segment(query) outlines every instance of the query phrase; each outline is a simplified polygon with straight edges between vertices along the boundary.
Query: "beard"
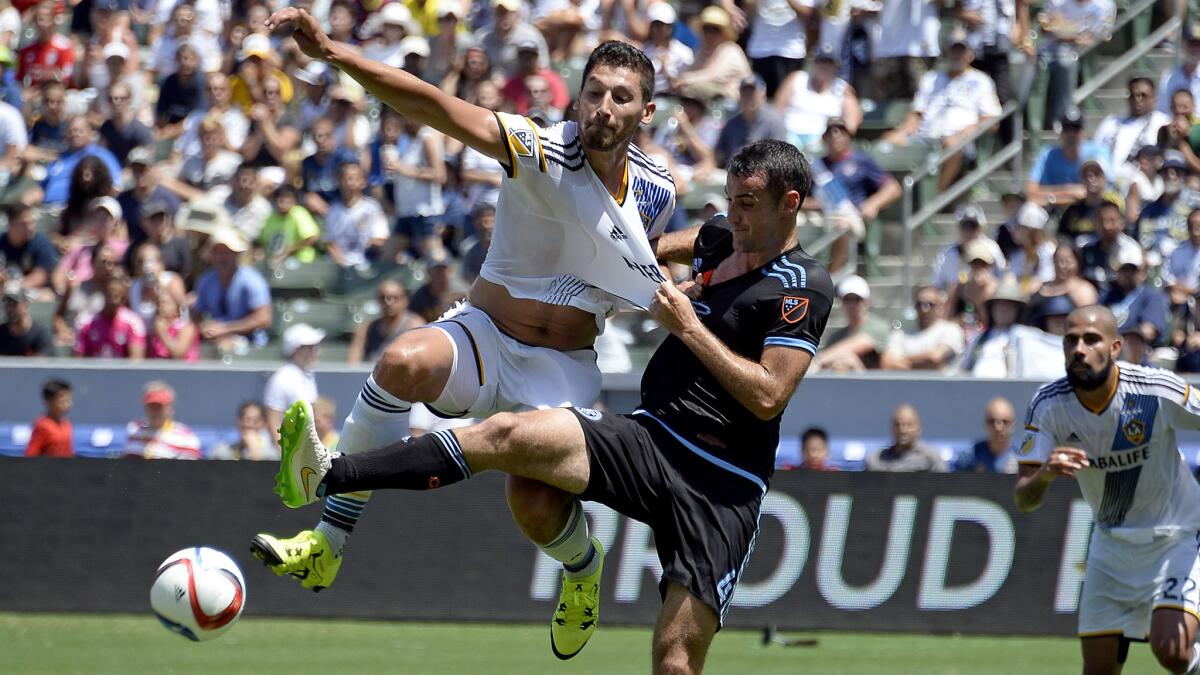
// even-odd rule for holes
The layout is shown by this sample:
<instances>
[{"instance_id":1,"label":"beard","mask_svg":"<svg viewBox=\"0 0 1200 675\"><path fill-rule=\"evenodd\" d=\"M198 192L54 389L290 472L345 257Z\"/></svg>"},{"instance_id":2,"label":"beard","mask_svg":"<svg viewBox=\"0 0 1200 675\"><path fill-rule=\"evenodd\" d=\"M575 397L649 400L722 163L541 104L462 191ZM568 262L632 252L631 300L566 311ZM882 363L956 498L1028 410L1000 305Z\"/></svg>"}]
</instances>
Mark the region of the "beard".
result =
<instances>
[{"instance_id":1,"label":"beard","mask_svg":"<svg viewBox=\"0 0 1200 675\"><path fill-rule=\"evenodd\" d=\"M602 152L607 152L616 148L622 140L618 131L609 128L597 123L587 125L583 128L582 138L584 146L589 149Z\"/></svg>"},{"instance_id":2,"label":"beard","mask_svg":"<svg viewBox=\"0 0 1200 675\"><path fill-rule=\"evenodd\" d=\"M1071 367L1067 367L1067 378L1069 383L1075 388L1080 390L1089 391L1095 390L1104 384L1107 380L1114 366L1114 362L1112 358L1108 358L1105 364L1099 371L1080 374Z\"/></svg>"}]
</instances>

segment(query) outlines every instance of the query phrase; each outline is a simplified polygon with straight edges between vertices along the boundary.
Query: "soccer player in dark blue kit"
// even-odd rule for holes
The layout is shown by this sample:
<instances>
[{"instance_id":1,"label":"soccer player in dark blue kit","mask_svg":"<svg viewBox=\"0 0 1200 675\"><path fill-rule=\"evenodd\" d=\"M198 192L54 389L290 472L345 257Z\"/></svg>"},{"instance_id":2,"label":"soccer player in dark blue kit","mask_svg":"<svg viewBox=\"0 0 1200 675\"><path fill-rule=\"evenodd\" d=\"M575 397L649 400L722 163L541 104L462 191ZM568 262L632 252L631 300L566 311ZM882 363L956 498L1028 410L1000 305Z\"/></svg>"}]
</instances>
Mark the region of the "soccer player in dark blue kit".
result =
<instances>
[{"instance_id":1,"label":"soccer player in dark blue kit","mask_svg":"<svg viewBox=\"0 0 1200 675\"><path fill-rule=\"evenodd\" d=\"M715 631L719 630L757 535L760 506L771 479L782 414L809 366L826 325L834 292L827 270L797 245L796 215L811 186L809 162L792 144L766 139L741 149L729 163L727 186L730 210L698 228L662 237L657 253L661 259L691 263L695 279L679 287L664 282L649 312L670 334L647 365L641 385L641 406L630 415L615 415L579 407L497 414L479 425L430 435L347 456L336 456L319 443L308 403L298 402L287 413L281 430L282 460L275 490L294 509L332 494L371 489L434 489L491 469L537 480L562 491L564 509L574 497L602 503L653 528L662 569L663 606L655 629L652 655L655 673L699 673ZM595 617L583 619L578 626L586 639L595 628ZM578 591L599 599L598 583Z\"/></svg>"}]
</instances>

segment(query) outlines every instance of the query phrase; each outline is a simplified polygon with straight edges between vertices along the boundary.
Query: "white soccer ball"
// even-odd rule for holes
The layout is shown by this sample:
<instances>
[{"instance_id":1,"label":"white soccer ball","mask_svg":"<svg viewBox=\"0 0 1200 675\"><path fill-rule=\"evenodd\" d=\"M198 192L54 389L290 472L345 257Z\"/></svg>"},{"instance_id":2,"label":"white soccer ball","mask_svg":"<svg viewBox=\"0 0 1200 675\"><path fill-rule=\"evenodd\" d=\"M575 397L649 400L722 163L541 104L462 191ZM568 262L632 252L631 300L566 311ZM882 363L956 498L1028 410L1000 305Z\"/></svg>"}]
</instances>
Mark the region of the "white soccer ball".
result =
<instances>
[{"instance_id":1,"label":"white soccer ball","mask_svg":"<svg viewBox=\"0 0 1200 675\"><path fill-rule=\"evenodd\" d=\"M225 633L236 621L244 608L246 596L245 583L241 570L232 558L218 550L206 547L194 547L179 551L168 558L159 566L150 594L150 603L156 615L165 627L194 641L211 640Z\"/></svg>"}]
</instances>

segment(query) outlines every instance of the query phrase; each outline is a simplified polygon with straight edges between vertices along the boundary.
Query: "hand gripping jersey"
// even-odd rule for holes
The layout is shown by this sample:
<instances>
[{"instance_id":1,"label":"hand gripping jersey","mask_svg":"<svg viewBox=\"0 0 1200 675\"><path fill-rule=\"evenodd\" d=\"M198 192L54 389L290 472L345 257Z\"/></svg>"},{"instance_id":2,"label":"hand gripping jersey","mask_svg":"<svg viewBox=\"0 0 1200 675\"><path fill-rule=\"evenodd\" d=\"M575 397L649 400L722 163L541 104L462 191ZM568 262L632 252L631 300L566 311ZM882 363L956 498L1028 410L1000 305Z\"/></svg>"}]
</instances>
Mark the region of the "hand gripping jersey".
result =
<instances>
[{"instance_id":1,"label":"hand gripping jersey","mask_svg":"<svg viewBox=\"0 0 1200 675\"><path fill-rule=\"evenodd\" d=\"M1178 449L1175 429L1200 429L1200 393L1171 372L1119 362L1117 385L1103 410L1090 410L1081 403L1065 377L1042 387L1032 401L1026 419L1026 432L1018 451L1021 464L1044 464L1056 446L1078 447L1086 452L1090 466L1076 474L1082 494L1093 511L1097 527L1116 537L1140 541L1185 530L1200 530L1200 489Z\"/></svg>"},{"instance_id":2,"label":"hand gripping jersey","mask_svg":"<svg viewBox=\"0 0 1200 675\"><path fill-rule=\"evenodd\" d=\"M648 242L662 233L674 210L675 187L666 169L633 145L629 147L624 184L619 198L613 198L589 165L583 153L577 123L568 120L543 130L526 117L496 112L508 158L500 192L493 238L479 276L505 287L512 296L559 305L569 305L594 313L602 330L604 318L618 308L647 307L663 277Z\"/></svg>"}]
</instances>

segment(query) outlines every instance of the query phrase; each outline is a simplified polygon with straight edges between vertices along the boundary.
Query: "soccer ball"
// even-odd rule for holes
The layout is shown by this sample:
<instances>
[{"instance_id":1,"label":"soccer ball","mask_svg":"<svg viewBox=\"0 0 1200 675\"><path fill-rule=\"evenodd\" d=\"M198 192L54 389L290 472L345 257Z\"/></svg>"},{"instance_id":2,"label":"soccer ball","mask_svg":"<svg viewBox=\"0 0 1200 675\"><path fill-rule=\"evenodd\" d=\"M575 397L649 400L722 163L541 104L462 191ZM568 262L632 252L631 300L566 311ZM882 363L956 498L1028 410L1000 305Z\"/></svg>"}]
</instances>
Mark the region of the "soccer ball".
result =
<instances>
[{"instance_id":1,"label":"soccer ball","mask_svg":"<svg viewBox=\"0 0 1200 675\"><path fill-rule=\"evenodd\" d=\"M233 559L221 551L206 547L194 547L179 551L168 558L159 566L150 594L150 603L157 617L165 627L194 641L211 640L225 633L241 615L245 602L245 582L241 571Z\"/></svg>"}]
</instances>

